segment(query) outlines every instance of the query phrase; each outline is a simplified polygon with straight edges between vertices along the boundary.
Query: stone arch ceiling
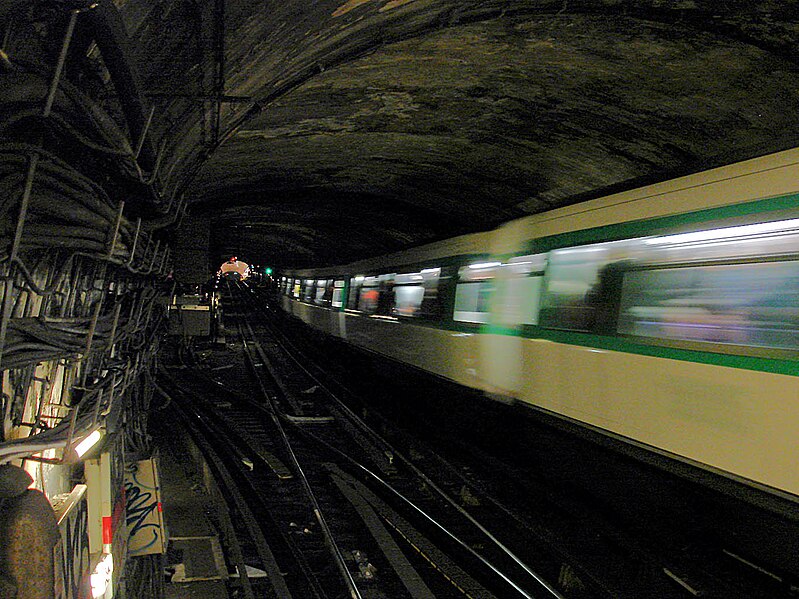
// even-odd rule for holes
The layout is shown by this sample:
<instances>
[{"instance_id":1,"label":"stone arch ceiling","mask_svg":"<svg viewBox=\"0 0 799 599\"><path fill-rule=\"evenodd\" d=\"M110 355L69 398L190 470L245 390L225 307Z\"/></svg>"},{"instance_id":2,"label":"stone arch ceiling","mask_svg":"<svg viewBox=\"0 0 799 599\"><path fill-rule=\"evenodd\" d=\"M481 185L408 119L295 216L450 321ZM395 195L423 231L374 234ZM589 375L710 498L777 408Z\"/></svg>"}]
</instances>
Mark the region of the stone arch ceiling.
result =
<instances>
[{"instance_id":1,"label":"stone arch ceiling","mask_svg":"<svg viewBox=\"0 0 799 599\"><path fill-rule=\"evenodd\" d=\"M513 218L590 198L607 192L795 146L799 132L798 3L758 0L599 0L519 1L411 0L264 1L226 0L224 4L224 93L236 98L221 105L218 144L209 139L210 104L200 118L179 100L161 99L157 111L169 118L169 133L181 141L171 148L174 171L183 179L192 212L212 219L215 259L233 253L256 262L285 266L327 265L384 253L475 230L483 230ZM214 24L221 20L209 2L120 2L146 89L174 92L212 88Z\"/></svg>"}]
</instances>

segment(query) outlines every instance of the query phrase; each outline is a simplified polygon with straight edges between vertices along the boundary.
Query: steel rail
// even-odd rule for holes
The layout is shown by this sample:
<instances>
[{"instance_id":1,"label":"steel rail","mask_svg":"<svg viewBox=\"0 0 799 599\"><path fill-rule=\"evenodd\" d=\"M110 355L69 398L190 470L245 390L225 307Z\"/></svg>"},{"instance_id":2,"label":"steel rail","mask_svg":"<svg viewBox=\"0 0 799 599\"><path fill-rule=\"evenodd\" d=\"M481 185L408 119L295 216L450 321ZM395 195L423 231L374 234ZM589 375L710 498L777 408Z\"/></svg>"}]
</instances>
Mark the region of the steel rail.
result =
<instances>
[{"instance_id":1,"label":"steel rail","mask_svg":"<svg viewBox=\"0 0 799 599\"><path fill-rule=\"evenodd\" d=\"M188 423L186 427L223 483L235 506L241 515L255 545L260 559L269 575L269 580L278 596L287 599L292 599L292 594L264 535L259 523L247 501L237 487L229 470L222 460L218 453L202 434L192 434L192 430L199 428L186 409L182 406L182 402L176 399L176 394L159 387L159 392L166 397L179 413L183 415L183 422ZM163 378L179 391L176 383L168 373L162 371ZM192 409L194 418L202 422L202 416ZM243 579L247 578L246 571L239 574ZM210 428L207 423L202 423L206 429Z\"/></svg>"},{"instance_id":2,"label":"steel rail","mask_svg":"<svg viewBox=\"0 0 799 599\"><path fill-rule=\"evenodd\" d=\"M268 327L283 340L279 342L282 347L288 346L293 350L285 352L300 369L316 384L327 391L328 395L345 414L363 431L385 447L391 449L394 457L399 459L443 499L448 503L487 537L496 547L521 568L553 597L563 599L562 595L549 583L544 578L534 571L522 560L433 481L400 452L396 452L388 442L372 429L332 392L327 385L316 377L308 368L295 358L299 352L292 342L284 335L272 327ZM367 468L346 456L379 482L396 493L406 501L410 501L393 488L389 484ZM505 578L504 574L500 572L480 555L475 553L477 557L500 576ZM254 302L252 304L262 314L261 307Z\"/></svg>"},{"instance_id":3,"label":"steel rail","mask_svg":"<svg viewBox=\"0 0 799 599\"><path fill-rule=\"evenodd\" d=\"M267 402L268 408L267 412L277 428L288 455L310 502L315 517L320 526L332 555L350 595L351 599L364 599L348 567L345 559L323 514L317 498L281 421L273 399L267 391L261 378L256 375L255 380ZM247 359L250 363L253 372L257 372L252 358L250 346L244 334L244 327L239 319L237 323ZM244 323L251 338L255 339L255 335L246 319ZM228 282L228 288L232 296L232 290Z\"/></svg>"}]
</instances>

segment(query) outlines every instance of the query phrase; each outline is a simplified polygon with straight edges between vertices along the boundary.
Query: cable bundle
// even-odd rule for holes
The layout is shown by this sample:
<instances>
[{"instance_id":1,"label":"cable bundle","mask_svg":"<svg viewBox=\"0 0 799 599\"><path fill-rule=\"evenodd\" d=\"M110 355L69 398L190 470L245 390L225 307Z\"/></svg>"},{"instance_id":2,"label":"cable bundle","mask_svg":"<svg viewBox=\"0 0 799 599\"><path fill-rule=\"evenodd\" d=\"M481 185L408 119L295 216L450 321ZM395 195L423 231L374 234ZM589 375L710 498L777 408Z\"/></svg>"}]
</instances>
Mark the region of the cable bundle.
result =
<instances>
[{"instance_id":1,"label":"cable bundle","mask_svg":"<svg viewBox=\"0 0 799 599\"><path fill-rule=\"evenodd\" d=\"M14 435L29 433L29 437L0 443L0 463L68 444L105 422L111 430L124 410L146 410L151 393L142 386L154 360L158 330L164 315L156 307L155 278L147 275L163 272L169 254L151 232L174 222L182 209L164 201L158 185L158 173L166 145L165 138L155 153L148 132L150 122L139 105L132 121L130 97L116 97L134 138L90 97L62 78L70 39L78 12L72 10L55 70L21 62L9 53L0 67L0 212L0 267L5 285L0 342L0 366L12 384L12 397L4 396L4 425L15 424ZM103 57L116 87L126 65L124 55L115 62ZM97 33L109 34L105 47L112 51L118 39L100 27ZM50 397L54 389L60 390L59 397Z\"/></svg>"},{"instance_id":2,"label":"cable bundle","mask_svg":"<svg viewBox=\"0 0 799 599\"><path fill-rule=\"evenodd\" d=\"M71 322L54 322L41 318L19 318L10 320L3 358L4 368L20 368L26 365L71 357L76 357L85 351L92 319L71 319ZM112 327L113 316L109 315L99 320L94 331L92 347L104 351L109 345L109 337Z\"/></svg>"}]
</instances>

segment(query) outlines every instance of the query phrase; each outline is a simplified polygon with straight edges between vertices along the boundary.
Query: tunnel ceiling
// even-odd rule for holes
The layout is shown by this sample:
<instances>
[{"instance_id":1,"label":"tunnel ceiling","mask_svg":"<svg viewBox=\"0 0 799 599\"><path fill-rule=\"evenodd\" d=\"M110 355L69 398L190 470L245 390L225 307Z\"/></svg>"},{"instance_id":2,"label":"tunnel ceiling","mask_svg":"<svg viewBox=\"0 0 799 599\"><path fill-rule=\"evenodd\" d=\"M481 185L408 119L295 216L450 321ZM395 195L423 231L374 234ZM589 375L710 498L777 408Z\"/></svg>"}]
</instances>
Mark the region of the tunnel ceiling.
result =
<instances>
[{"instance_id":1,"label":"tunnel ceiling","mask_svg":"<svg viewBox=\"0 0 799 599\"><path fill-rule=\"evenodd\" d=\"M695 0L476 1L452 0L246 1L206 2L119 2L146 87L150 90L197 93L197 63L223 69L224 88L203 70L204 88L226 93L216 130L211 102L195 121L180 112L181 102L165 97L157 107L185 140L184 155L197 154L196 169L183 165L192 212L214 222L213 247L216 259L234 253L248 260L282 266L328 265L383 253L475 230L483 230L513 218L584 200L606 192L796 146L799 127L798 13L795 2ZM224 37L224 54L210 52L215 35Z\"/></svg>"}]
</instances>

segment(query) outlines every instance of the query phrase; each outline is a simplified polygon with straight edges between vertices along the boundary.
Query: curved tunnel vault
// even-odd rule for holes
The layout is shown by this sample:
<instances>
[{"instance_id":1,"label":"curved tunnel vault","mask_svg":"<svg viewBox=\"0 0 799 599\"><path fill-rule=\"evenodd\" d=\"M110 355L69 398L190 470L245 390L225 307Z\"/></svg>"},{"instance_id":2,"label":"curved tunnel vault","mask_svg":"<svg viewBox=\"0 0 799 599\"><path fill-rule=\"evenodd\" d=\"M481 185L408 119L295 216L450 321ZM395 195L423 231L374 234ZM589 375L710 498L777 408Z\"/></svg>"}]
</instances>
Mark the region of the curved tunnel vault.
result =
<instances>
[{"instance_id":1,"label":"curved tunnel vault","mask_svg":"<svg viewBox=\"0 0 799 599\"><path fill-rule=\"evenodd\" d=\"M231 251L261 264L304 266L338 263L494 226L503 221L592 197L611 189L665 178L795 146L799 121L798 10L794 4L773 1L655 0L289 0L273 3L215 0L203 3L180 0L117 0L127 55L143 100L139 120L154 110L143 155L158 156L162 189L173 198L185 197L190 214L213 220L213 265ZM49 41L29 43L37 34L33 25L26 38L15 31L11 38L14 59L57 54L59 28ZM110 88L101 61L67 73L89 94L101 98ZM79 24L71 58L98 54ZM0 15L11 17L31 9L17 0L1 0Z\"/></svg>"}]
</instances>

